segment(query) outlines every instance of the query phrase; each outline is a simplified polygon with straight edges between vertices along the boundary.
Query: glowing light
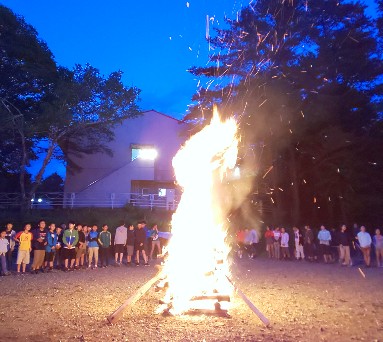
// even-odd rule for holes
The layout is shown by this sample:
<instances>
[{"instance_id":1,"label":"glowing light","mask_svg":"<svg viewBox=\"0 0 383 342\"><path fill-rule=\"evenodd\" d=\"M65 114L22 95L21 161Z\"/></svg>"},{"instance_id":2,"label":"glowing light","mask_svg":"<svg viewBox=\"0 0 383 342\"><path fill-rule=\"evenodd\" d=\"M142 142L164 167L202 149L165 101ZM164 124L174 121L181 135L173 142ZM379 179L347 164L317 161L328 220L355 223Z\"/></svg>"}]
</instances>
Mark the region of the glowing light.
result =
<instances>
[{"instance_id":1,"label":"glowing light","mask_svg":"<svg viewBox=\"0 0 383 342\"><path fill-rule=\"evenodd\" d=\"M224 226L226 211L219 205L220 193L222 189L222 181L228 170L234 168L237 158L237 126L234 119L222 121L215 109L211 122L186 142L173 159L173 165L178 183L184 190L177 210L172 219L172 237L168 246L168 258L165 264L164 269L169 285L165 301L172 301L172 313L181 313L195 307L197 303L190 300L195 296L221 294L230 294L232 289L225 277L229 271L227 258L230 248L225 244L226 232ZM185 250L186 245L195 247L194 253L187 253Z\"/></svg>"},{"instance_id":2,"label":"glowing light","mask_svg":"<svg viewBox=\"0 0 383 342\"><path fill-rule=\"evenodd\" d=\"M137 158L144 160L154 160L156 159L158 155L158 151L154 149L147 148L146 150L145 148L139 150Z\"/></svg>"}]
</instances>

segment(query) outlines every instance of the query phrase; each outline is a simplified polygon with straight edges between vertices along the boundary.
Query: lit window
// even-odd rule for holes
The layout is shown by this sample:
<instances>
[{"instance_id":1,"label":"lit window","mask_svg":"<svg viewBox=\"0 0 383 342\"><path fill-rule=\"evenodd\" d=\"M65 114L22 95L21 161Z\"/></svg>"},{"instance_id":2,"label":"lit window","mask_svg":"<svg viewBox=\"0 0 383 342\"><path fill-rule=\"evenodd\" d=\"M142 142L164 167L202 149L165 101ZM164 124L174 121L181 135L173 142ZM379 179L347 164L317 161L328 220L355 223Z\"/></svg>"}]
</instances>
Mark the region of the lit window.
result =
<instances>
[{"instance_id":1,"label":"lit window","mask_svg":"<svg viewBox=\"0 0 383 342\"><path fill-rule=\"evenodd\" d=\"M158 194L159 197L166 197L166 191L167 193L166 189L160 188Z\"/></svg>"},{"instance_id":2,"label":"lit window","mask_svg":"<svg viewBox=\"0 0 383 342\"><path fill-rule=\"evenodd\" d=\"M144 160L154 160L156 159L158 155L158 151L153 147L155 146L143 145L133 145L131 146L132 152L132 156L131 160L139 159Z\"/></svg>"}]
</instances>

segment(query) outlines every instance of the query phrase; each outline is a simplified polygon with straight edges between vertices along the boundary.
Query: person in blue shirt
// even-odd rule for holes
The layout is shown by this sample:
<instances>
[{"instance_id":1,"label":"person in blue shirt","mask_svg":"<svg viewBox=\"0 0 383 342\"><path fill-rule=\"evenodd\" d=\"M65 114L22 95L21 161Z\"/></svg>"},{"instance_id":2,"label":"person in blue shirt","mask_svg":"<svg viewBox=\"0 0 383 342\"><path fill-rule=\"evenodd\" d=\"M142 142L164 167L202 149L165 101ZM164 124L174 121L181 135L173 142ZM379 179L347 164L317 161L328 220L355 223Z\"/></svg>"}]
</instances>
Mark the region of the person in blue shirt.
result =
<instances>
[{"instance_id":1,"label":"person in blue shirt","mask_svg":"<svg viewBox=\"0 0 383 342\"><path fill-rule=\"evenodd\" d=\"M53 269L53 262L55 254L57 242L58 237L56 231L56 227L54 223L51 223L48 228L47 239L47 244L45 247L45 252L46 250L45 257L45 267L47 271L52 271Z\"/></svg>"},{"instance_id":2,"label":"person in blue shirt","mask_svg":"<svg viewBox=\"0 0 383 342\"><path fill-rule=\"evenodd\" d=\"M88 235L88 249L89 253L88 258L88 268L92 268L92 263L93 257L94 255L94 265L93 269L98 267L98 253L99 249L98 238L98 229L97 225L93 225L91 230Z\"/></svg>"}]
</instances>

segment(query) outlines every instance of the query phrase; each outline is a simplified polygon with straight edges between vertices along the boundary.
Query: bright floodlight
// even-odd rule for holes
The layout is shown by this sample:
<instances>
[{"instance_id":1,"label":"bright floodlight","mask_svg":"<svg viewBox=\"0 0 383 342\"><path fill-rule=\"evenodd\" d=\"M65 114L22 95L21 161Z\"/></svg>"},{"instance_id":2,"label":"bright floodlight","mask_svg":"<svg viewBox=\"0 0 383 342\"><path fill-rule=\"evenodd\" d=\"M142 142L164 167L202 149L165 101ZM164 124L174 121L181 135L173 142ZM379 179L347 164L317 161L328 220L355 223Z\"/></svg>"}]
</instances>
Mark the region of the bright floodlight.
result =
<instances>
[{"instance_id":1,"label":"bright floodlight","mask_svg":"<svg viewBox=\"0 0 383 342\"><path fill-rule=\"evenodd\" d=\"M157 150L152 148L147 148L145 149L140 149L139 152L138 158L142 159L143 160L154 160L157 158L158 154Z\"/></svg>"}]
</instances>

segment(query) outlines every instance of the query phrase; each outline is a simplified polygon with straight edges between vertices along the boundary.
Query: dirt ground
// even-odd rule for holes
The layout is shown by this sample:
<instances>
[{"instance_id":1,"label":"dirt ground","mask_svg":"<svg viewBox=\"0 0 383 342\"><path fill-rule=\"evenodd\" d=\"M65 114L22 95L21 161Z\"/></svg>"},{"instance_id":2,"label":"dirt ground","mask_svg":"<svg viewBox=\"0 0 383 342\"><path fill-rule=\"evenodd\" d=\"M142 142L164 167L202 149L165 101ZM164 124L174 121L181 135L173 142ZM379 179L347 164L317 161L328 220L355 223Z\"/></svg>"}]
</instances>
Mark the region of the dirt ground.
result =
<instances>
[{"instance_id":1,"label":"dirt ground","mask_svg":"<svg viewBox=\"0 0 383 342\"><path fill-rule=\"evenodd\" d=\"M84 270L66 273L59 271L46 274L0 277L1 296L0 301L0 341L194 341L379 341L383 341L383 268L362 269L366 277L362 276L357 267L345 268L339 266L293 261L272 261L262 258L254 260L236 260L233 269L233 277L241 289L270 320L271 324L267 329L238 297L234 296L231 318L200 316L165 317L154 314L160 295L153 290L149 292L130 309L126 311L123 318L116 325L108 325L105 318L137 289L158 271L153 267L113 267L95 270Z\"/></svg>"}]
</instances>

